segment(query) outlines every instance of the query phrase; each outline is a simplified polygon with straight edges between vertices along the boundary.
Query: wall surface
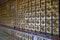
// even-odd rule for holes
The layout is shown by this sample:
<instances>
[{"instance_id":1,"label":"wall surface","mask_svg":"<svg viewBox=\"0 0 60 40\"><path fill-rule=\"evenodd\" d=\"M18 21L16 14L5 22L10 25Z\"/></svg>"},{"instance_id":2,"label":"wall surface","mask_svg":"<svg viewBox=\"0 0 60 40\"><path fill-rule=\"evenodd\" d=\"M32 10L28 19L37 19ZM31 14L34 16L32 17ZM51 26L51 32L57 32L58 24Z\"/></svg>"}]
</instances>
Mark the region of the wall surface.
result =
<instances>
[{"instance_id":1,"label":"wall surface","mask_svg":"<svg viewBox=\"0 0 60 40\"><path fill-rule=\"evenodd\" d=\"M46 34L55 35L59 35L59 0L52 0L54 1L48 0L11 0L7 2L1 6L0 7L0 24L1 24L12 27L18 28L22 30L23 30L23 29L28 31L28 30L35 33L37 32L41 33L39 32Z\"/></svg>"}]
</instances>

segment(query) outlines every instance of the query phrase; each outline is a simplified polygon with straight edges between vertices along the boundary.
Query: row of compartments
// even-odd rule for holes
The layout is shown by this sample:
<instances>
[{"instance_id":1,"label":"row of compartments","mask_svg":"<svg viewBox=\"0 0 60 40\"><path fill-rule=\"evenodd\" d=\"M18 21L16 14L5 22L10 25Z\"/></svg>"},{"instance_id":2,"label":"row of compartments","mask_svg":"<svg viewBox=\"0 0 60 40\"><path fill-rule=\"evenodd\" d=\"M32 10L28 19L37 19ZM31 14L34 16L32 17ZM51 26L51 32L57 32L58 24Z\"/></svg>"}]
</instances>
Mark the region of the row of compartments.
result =
<instances>
[{"instance_id":1,"label":"row of compartments","mask_svg":"<svg viewBox=\"0 0 60 40\"><path fill-rule=\"evenodd\" d=\"M17 19L14 21L18 23L16 24L23 24L24 23L29 24L40 25L40 24L45 25L45 24L49 25L53 24L53 27L55 24L55 26L59 25L59 19Z\"/></svg>"},{"instance_id":2,"label":"row of compartments","mask_svg":"<svg viewBox=\"0 0 60 40\"><path fill-rule=\"evenodd\" d=\"M23 20L19 21L15 21L16 23L14 24L19 25L23 24L26 25L42 25L51 26L56 27L54 26L58 27L59 25L59 20L55 19L57 20L45 20L47 21L43 20L28 20L24 21L26 20L22 21Z\"/></svg>"},{"instance_id":3,"label":"row of compartments","mask_svg":"<svg viewBox=\"0 0 60 40\"><path fill-rule=\"evenodd\" d=\"M46 1L45 3L45 0L29 0L25 1L25 0L21 2L18 2L19 5L26 4L26 5L29 4L31 5L32 3L34 5L35 4L44 6L45 4L46 3L46 5L57 4L58 4L58 0L52 0L54 1L50 0L46 0Z\"/></svg>"},{"instance_id":4,"label":"row of compartments","mask_svg":"<svg viewBox=\"0 0 60 40\"><path fill-rule=\"evenodd\" d=\"M29 13L23 14L21 13L20 15L20 13L15 16L15 17L19 18L30 19L59 19L59 12L50 12L46 13Z\"/></svg>"},{"instance_id":5,"label":"row of compartments","mask_svg":"<svg viewBox=\"0 0 60 40\"><path fill-rule=\"evenodd\" d=\"M59 25L59 20L55 19L57 20L26 20L25 23L27 24L38 25L46 25L44 24L49 25L51 26L51 23L54 27L55 26ZM22 21L19 22L24 23Z\"/></svg>"},{"instance_id":6,"label":"row of compartments","mask_svg":"<svg viewBox=\"0 0 60 40\"><path fill-rule=\"evenodd\" d=\"M21 8L21 9L31 7L36 7L34 6L39 7L43 7L48 6L46 7L51 6L53 6L50 4L51 5L46 5L46 4L42 2L42 4L38 3L40 2L34 3L32 5L31 1L28 5L28 3L26 4L18 5L18 9ZM57 4L54 3L53 5L57 5L58 7L59 3L57 1Z\"/></svg>"},{"instance_id":7,"label":"row of compartments","mask_svg":"<svg viewBox=\"0 0 60 40\"><path fill-rule=\"evenodd\" d=\"M22 29L28 30L32 31L30 30L35 31L45 33L53 34L52 33L55 35L59 35L59 29L56 25L56 27L48 26L44 27L46 26L42 25L41 24L41 28L39 25L33 26L35 25L15 25L16 27Z\"/></svg>"},{"instance_id":8,"label":"row of compartments","mask_svg":"<svg viewBox=\"0 0 60 40\"><path fill-rule=\"evenodd\" d=\"M23 13L21 12L26 13L30 13L30 12L34 13L34 12L38 13L39 12L40 13L51 12L59 11L59 9L58 5L53 5L51 6L47 6L46 9L44 5L44 7L37 7L39 6L35 7L36 6L32 7L22 8L18 8L18 13Z\"/></svg>"}]
</instances>

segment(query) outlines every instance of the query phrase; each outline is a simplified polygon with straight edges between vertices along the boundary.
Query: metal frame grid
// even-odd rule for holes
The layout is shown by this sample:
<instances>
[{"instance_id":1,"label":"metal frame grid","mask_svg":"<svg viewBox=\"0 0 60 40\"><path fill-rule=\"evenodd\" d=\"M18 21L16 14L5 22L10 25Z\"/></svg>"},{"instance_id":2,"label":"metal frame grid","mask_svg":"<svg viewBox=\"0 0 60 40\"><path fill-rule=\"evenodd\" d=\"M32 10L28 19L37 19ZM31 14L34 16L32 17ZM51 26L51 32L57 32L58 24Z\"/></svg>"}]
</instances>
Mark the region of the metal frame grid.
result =
<instances>
[{"instance_id":1,"label":"metal frame grid","mask_svg":"<svg viewBox=\"0 0 60 40\"><path fill-rule=\"evenodd\" d=\"M56 25L60 25L57 23L57 20L59 22L59 18L57 17L59 14L58 14L59 12L57 12L58 11L58 8L56 10L53 7L55 7L56 8L58 5L57 5L58 3L57 4L54 4L54 1L51 0L48 1L48 0L40 0L38 1L38 0L28 0L28 1L24 1L20 4L21 5L21 9L20 9L22 14L21 14L22 16L26 16L27 18L25 19L25 18L22 18L22 20L25 22L24 24L22 23L24 26L26 26L26 30L30 30L33 31L35 33L37 29L35 29L36 28L36 26L38 27L38 26L41 26L39 27L40 28L40 31L38 31L47 34L47 33L53 35L53 34L55 35L55 33L53 31L55 31L57 34L56 35L59 35L59 33L57 33L57 30L59 31L58 29L59 29L58 26L56 26ZM48 29L48 31L50 30L50 32L47 32L47 29ZM54 18L53 16L57 17L57 18ZM52 14L56 12L56 14ZM37 18L37 15L39 18ZM30 26L30 29L28 28ZM47 27L47 26L50 26L50 27ZM40 3L39 5L38 3ZM38 5L37 7L36 5ZM55 26L57 27L55 28ZM26 22L27 19L27 22ZM33 24L32 21L33 21ZM46 3L48 3L46 4ZM22 5L22 4L24 4ZM38 11L40 11L38 12ZM46 22L48 22L46 23ZM40 23L38 24L38 23ZM18 9L19 9L19 8ZM18 12L18 11L17 11ZM48 23L48 24L47 24ZM54 23L54 24L53 24ZM55 25L55 26L54 26ZM24 29L24 28L23 28ZM56 28L57 28L57 29ZM56 29L56 30L55 30Z\"/></svg>"},{"instance_id":2,"label":"metal frame grid","mask_svg":"<svg viewBox=\"0 0 60 40\"><path fill-rule=\"evenodd\" d=\"M57 4L54 3L52 0L29 0L28 1L26 0L24 1L24 0L22 0L19 4L17 0L17 12L15 16L15 23L14 24L16 24L16 26L15 25L13 25L15 29L20 28L18 30L29 33L31 32L31 34L38 35L38 36L42 36L45 37L45 35L50 34L50 37L49 38L53 38L51 36L53 36L53 35L58 35L60 37L60 13L59 12L60 10L58 10L59 8L58 6L56 6ZM59 15L59 17L58 18L55 18L53 17L54 15L56 16L57 15L58 16ZM47 32L47 28L48 30L50 29L51 32ZM56 10L54 9L54 7L57 7L56 9L58 9ZM54 33L53 31L56 31L57 34ZM45 35L43 35L39 33L44 33ZM49 1L47 2L48 4L46 4L46 1ZM52 13L55 13L56 12L56 15ZM58 26L56 26L56 23ZM49 27L46 26L48 25ZM57 30L59 31L58 33ZM57 20L58 22L56 22ZM55 28L55 26L57 27ZM55 23L55 24L52 24ZM55 29L58 28L58 29ZM58 15L57 14L58 13ZM46 23L46 22L48 22ZM47 24L47 23L49 23ZM24 30L26 30L24 31ZM59 0L58 1L59 1ZM51 2L50 2L51 1ZM55 1L56 2L56 1ZM59 4L59 3L58 4ZM16 5L15 6L16 6ZM48 6L47 5L48 5ZM53 9L52 9L53 8ZM58 10L58 11L57 10ZM57 12L56 11L57 11ZM55 25L55 26L54 25ZM53 27L54 26L54 27ZM54 28L54 29L53 28ZM29 32L28 32L29 31Z\"/></svg>"}]
</instances>

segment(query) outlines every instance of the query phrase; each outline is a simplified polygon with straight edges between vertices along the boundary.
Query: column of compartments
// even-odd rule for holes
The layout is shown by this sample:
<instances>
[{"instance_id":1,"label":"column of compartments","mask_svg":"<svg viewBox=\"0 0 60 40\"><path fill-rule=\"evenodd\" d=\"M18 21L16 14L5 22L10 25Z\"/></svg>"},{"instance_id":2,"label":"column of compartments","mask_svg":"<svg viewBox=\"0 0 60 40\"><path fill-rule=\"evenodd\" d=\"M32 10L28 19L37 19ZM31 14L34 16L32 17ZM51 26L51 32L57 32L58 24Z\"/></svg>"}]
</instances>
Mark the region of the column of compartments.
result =
<instances>
[{"instance_id":1,"label":"column of compartments","mask_svg":"<svg viewBox=\"0 0 60 40\"><path fill-rule=\"evenodd\" d=\"M25 29L28 30L29 30L29 29L30 19L29 21L30 17L28 7L29 6L28 3L29 5L28 0L27 0L23 3L25 4L24 7L25 19L24 17L25 21Z\"/></svg>"},{"instance_id":2,"label":"column of compartments","mask_svg":"<svg viewBox=\"0 0 60 40\"><path fill-rule=\"evenodd\" d=\"M35 23L36 25L35 20L35 13L36 15L35 10L35 0L31 0L31 19L32 31L35 31Z\"/></svg>"},{"instance_id":3,"label":"column of compartments","mask_svg":"<svg viewBox=\"0 0 60 40\"><path fill-rule=\"evenodd\" d=\"M52 4L51 0L46 0L46 33L52 34L52 8L51 4Z\"/></svg>"},{"instance_id":4,"label":"column of compartments","mask_svg":"<svg viewBox=\"0 0 60 40\"><path fill-rule=\"evenodd\" d=\"M53 17L53 22L52 20L53 24L53 34L55 35L59 35L59 0L53 0L53 4L52 7L53 15L52 13Z\"/></svg>"},{"instance_id":5,"label":"column of compartments","mask_svg":"<svg viewBox=\"0 0 60 40\"><path fill-rule=\"evenodd\" d=\"M54 1L50 0L46 0L46 13L47 11L46 16L46 32L52 34L53 33L55 35L60 35L58 34L59 32L59 15L58 17L59 13L58 7L59 9L58 4L58 0L52 0ZM48 3L48 4L47 5L47 3Z\"/></svg>"},{"instance_id":6,"label":"column of compartments","mask_svg":"<svg viewBox=\"0 0 60 40\"><path fill-rule=\"evenodd\" d=\"M41 23L40 21L41 25L41 32L44 33L45 33L45 24L46 26L45 21L46 21L45 18L45 13L46 15L45 10L45 0L41 0L41 6L40 11L41 9L41 15L40 13L41 17Z\"/></svg>"},{"instance_id":7,"label":"column of compartments","mask_svg":"<svg viewBox=\"0 0 60 40\"><path fill-rule=\"evenodd\" d=\"M35 9L36 13L35 14L35 25L36 23L35 30L39 32L40 32L41 26L41 20L40 22L41 16L41 7L40 9L41 4L41 0L34 0L36 1L35 4Z\"/></svg>"}]
</instances>

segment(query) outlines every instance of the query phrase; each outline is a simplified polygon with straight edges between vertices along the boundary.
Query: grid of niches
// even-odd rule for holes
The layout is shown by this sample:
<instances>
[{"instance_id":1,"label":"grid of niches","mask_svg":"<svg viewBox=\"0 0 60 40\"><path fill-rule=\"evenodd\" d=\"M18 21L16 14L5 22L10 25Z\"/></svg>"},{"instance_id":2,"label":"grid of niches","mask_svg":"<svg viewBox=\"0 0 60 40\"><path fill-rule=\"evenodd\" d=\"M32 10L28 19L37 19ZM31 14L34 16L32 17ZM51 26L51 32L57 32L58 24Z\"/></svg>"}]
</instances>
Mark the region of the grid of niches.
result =
<instances>
[{"instance_id":1,"label":"grid of niches","mask_svg":"<svg viewBox=\"0 0 60 40\"><path fill-rule=\"evenodd\" d=\"M58 4L59 6L58 0L21 0L23 1L18 1L18 10L17 8L18 12L17 17L17 21L16 25L22 29L30 30L34 31L38 31L44 33L48 33L52 34L59 35L59 12L58 8L59 10Z\"/></svg>"}]
</instances>

